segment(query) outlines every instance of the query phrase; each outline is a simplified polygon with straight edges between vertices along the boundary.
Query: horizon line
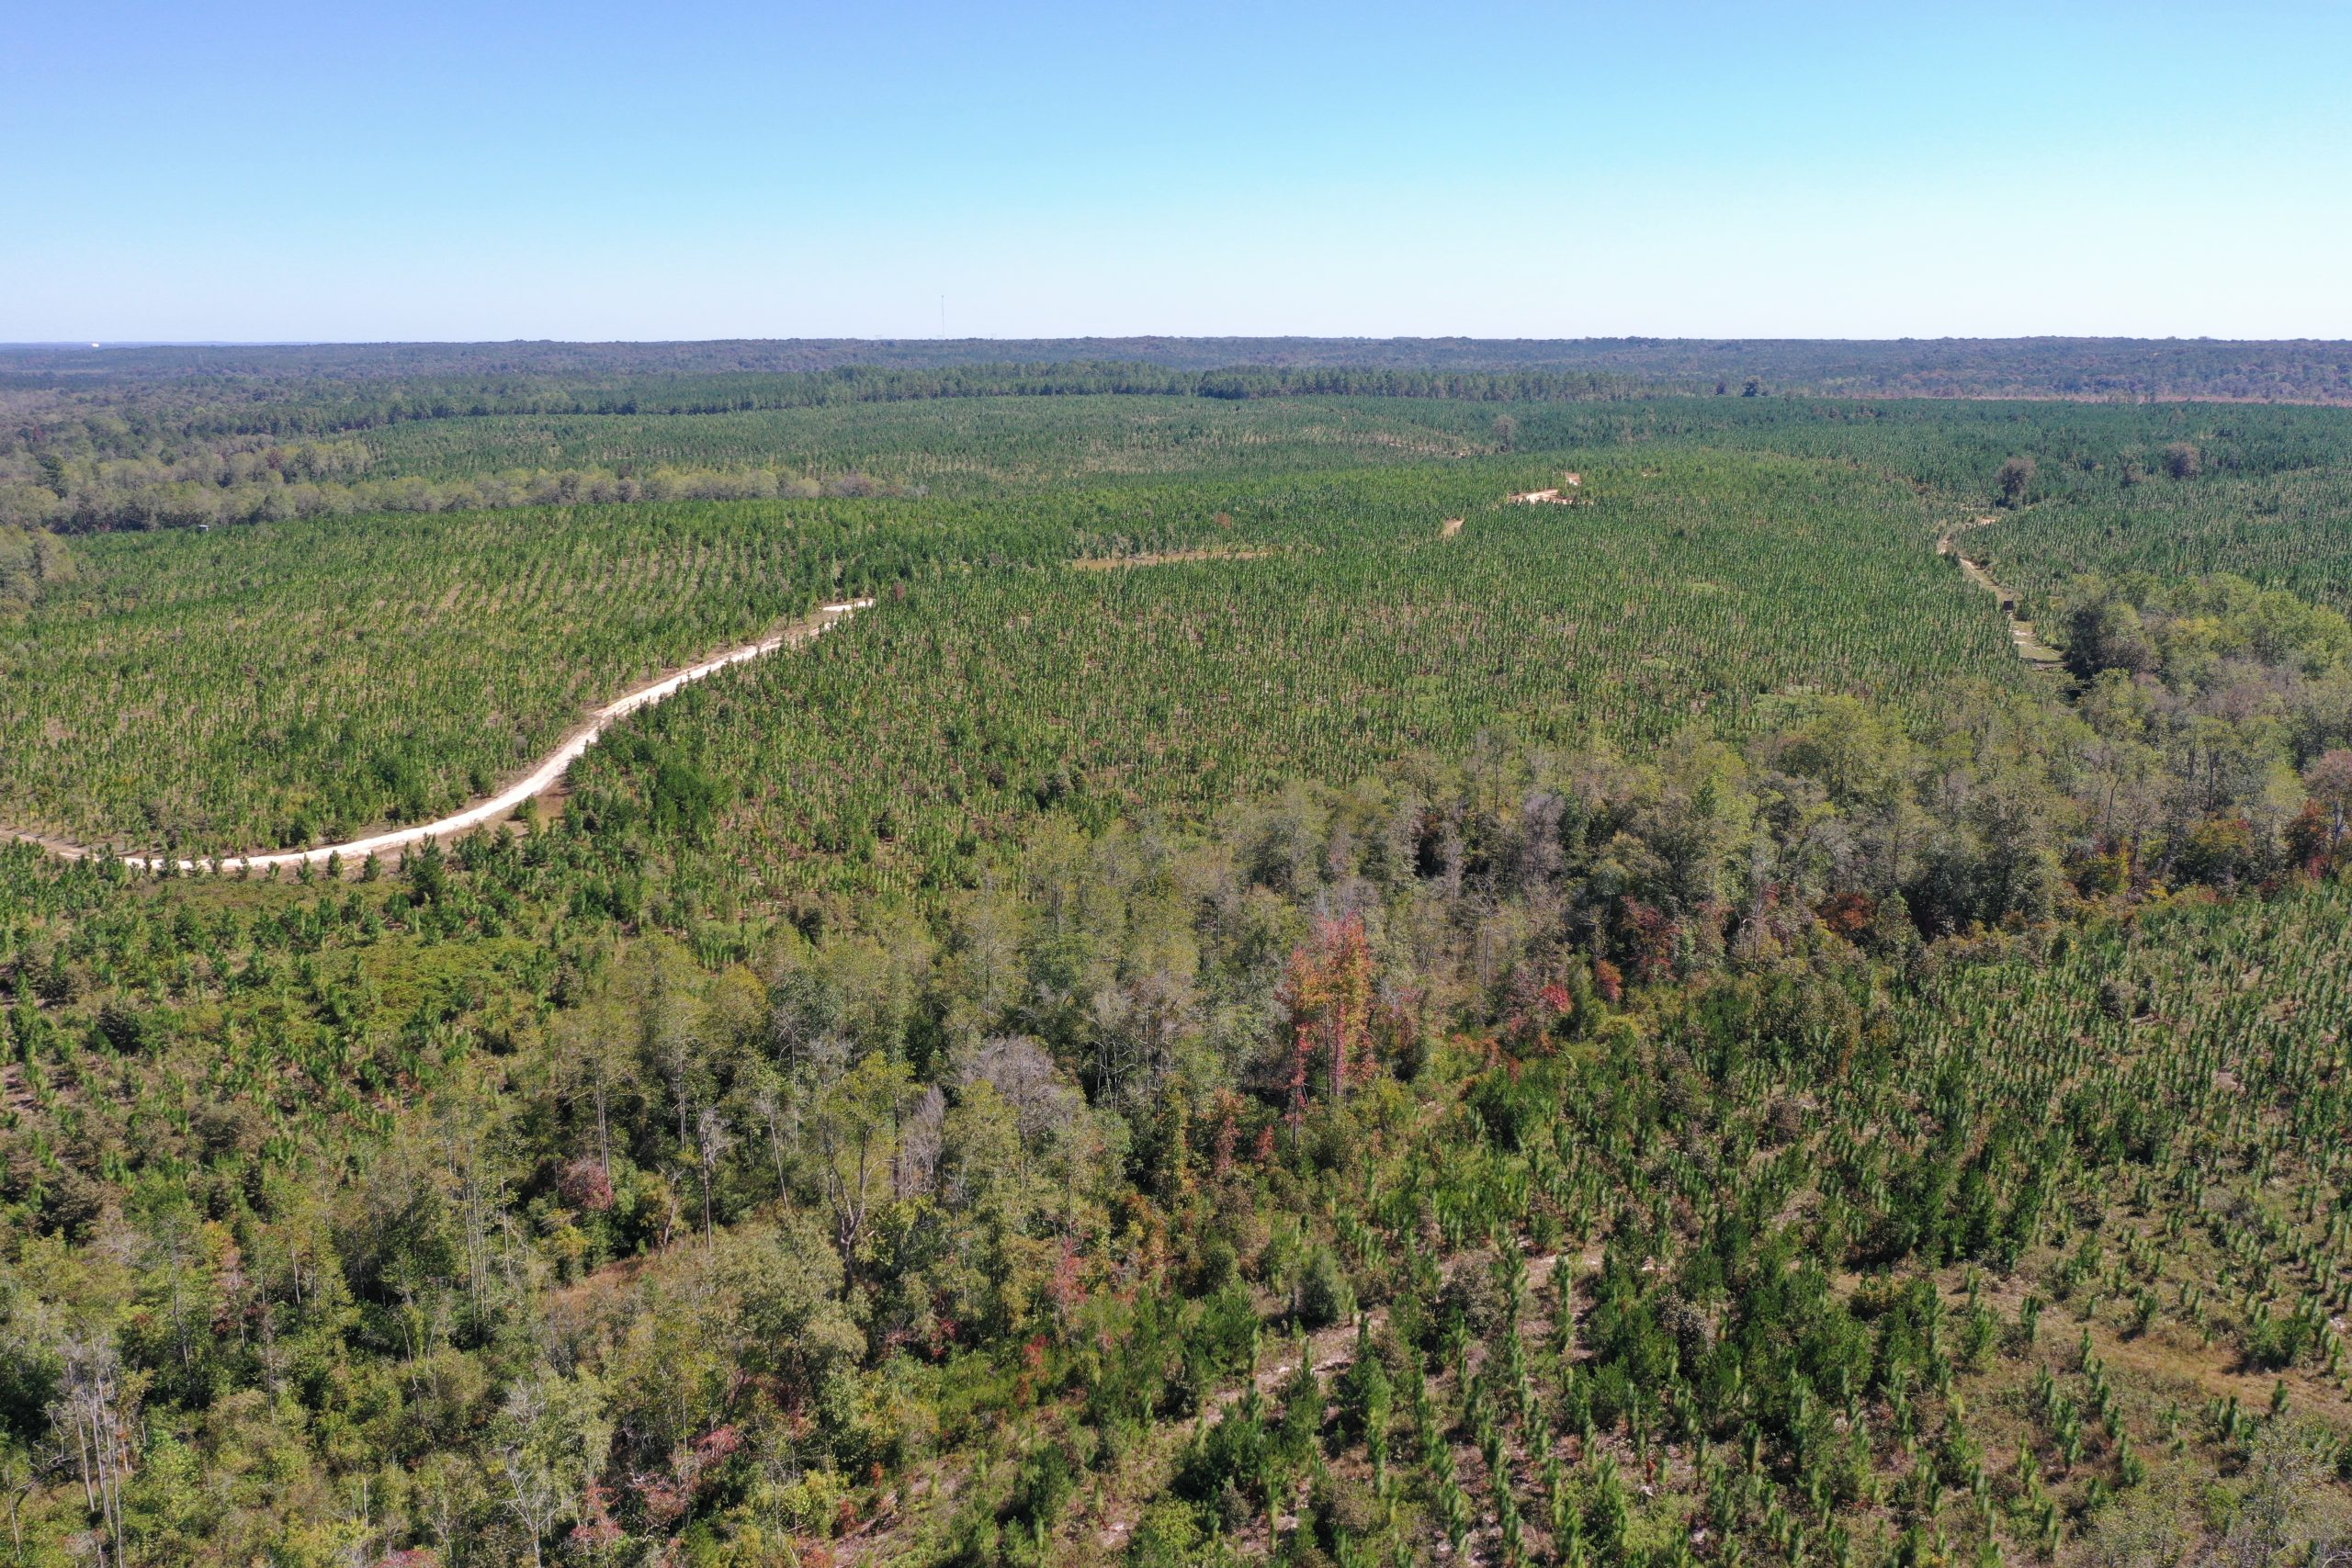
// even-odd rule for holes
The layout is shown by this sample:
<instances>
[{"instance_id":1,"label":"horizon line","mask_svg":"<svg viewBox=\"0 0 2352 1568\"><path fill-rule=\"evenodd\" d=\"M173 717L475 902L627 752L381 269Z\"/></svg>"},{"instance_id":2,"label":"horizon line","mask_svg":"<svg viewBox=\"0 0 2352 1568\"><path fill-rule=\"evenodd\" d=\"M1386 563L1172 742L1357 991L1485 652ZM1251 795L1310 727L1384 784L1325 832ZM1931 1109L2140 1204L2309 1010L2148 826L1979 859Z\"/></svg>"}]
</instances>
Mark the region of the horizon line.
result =
<instances>
[{"instance_id":1,"label":"horizon line","mask_svg":"<svg viewBox=\"0 0 2352 1568\"><path fill-rule=\"evenodd\" d=\"M1906 334L1889 336L1675 334L1650 333L1530 336L1485 336L1459 333L1196 333L1137 332L1116 333L932 336L903 334L667 337L306 337L270 339L99 339L0 340L0 351L101 352L111 349L586 345L669 345L718 344L924 344L1260 343L1266 342L1488 344L1987 344L2054 343L2251 344L2307 344L2352 348L2352 337L2300 336L2238 337L2200 334L2143 335L2112 333Z\"/></svg>"}]
</instances>

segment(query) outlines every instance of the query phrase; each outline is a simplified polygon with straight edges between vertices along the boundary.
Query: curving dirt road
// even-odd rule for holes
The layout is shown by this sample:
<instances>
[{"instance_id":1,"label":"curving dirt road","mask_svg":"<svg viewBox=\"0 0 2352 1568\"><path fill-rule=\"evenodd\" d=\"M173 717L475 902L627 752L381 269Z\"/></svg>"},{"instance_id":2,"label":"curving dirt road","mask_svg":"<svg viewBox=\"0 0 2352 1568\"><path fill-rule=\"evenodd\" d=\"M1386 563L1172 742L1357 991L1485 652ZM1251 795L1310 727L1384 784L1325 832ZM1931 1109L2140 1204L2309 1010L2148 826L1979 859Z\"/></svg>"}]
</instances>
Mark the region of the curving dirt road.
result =
<instances>
[{"instance_id":1,"label":"curving dirt road","mask_svg":"<svg viewBox=\"0 0 2352 1568\"><path fill-rule=\"evenodd\" d=\"M1984 567L1959 550L1957 536L1968 530L1987 525L2001 520L1994 516L1981 516L1949 528L1938 539L1937 553L1955 558L1966 579L1994 593L2007 622L2014 648L2021 659L2039 671L2055 671L2064 665L2064 655L2040 640L2032 622L2019 618L2016 614L2016 596L1997 582Z\"/></svg>"},{"instance_id":2,"label":"curving dirt road","mask_svg":"<svg viewBox=\"0 0 2352 1568\"><path fill-rule=\"evenodd\" d=\"M875 603L869 598L823 605L815 616L764 640L735 649L630 692L600 709L526 776L494 795L437 821L312 849L256 853L214 861L177 860L176 869L186 872L249 870L323 863L338 855L345 863L467 831L502 818L552 788L612 721L662 700L689 683L733 665L816 637L833 624ZM2056 670L2064 656L2039 640L2032 624L2015 615L2015 597L1958 547L1960 534L2000 520L1987 515L1951 526L1938 538L1937 553L1953 557L1968 579L1994 593L2008 623L2014 647L2022 660L2039 670ZM98 852L49 836L0 829L0 836L33 842L69 859L85 858ZM122 856L125 864L148 871L171 863L166 857Z\"/></svg>"},{"instance_id":3,"label":"curving dirt road","mask_svg":"<svg viewBox=\"0 0 2352 1568\"><path fill-rule=\"evenodd\" d=\"M322 863L334 856L355 864L366 857L460 833L505 818L526 801L548 792L615 720L659 702L693 682L783 648L807 641L875 602L868 598L823 605L816 615L759 642L739 647L638 688L598 709L523 778L493 795L437 821L311 849L248 854L214 861L177 860L175 868L183 872L233 871ZM36 843L68 859L82 859L102 852L44 835L0 829L1 836ZM125 855L122 863L136 869L155 870L173 863L167 857Z\"/></svg>"}]
</instances>

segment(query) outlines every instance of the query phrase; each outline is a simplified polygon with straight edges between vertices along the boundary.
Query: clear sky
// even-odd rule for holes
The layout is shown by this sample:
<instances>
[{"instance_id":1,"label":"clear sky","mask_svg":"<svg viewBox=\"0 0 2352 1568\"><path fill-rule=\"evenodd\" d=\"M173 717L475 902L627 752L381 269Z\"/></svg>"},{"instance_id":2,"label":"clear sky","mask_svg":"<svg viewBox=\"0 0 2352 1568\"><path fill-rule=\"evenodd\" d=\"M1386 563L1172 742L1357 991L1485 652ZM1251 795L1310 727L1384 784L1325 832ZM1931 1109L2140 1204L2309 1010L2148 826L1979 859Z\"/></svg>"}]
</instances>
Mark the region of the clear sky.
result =
<instances>
[{"instance_id":1,"label":"clear sky","mask_svg":"<svg viewBox=\"0 0 2352 1568\"><path fill-rule=\"evenodd\" d=\"M936 336L967 336L1184 333L1928 336L2038 333L2352 337L2352 5L2116 3L1646 4L1023 5L427 0L362 6L210 0L17 2L0 30L0 340L244 340Z\"/></svg>"}]
</instances>

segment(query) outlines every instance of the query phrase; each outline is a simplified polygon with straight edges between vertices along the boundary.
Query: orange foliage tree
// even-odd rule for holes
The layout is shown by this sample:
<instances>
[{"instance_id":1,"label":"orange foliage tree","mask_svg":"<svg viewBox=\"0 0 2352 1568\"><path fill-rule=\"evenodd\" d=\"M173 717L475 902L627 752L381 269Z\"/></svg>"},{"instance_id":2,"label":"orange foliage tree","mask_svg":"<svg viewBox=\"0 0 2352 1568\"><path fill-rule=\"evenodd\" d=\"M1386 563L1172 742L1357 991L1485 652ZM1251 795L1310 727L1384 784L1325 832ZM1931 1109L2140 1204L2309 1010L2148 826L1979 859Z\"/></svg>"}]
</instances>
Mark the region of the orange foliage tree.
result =
<instances>
[{"instance_id":1,"label":"orange foliage tree","mask_svg":"<svg viewBox=\"0 0 2352 1568\"><path fill-rule=\"evenodd\" d=\"M1319 1081L1333 1104L1343 1100L1349 1082L1368 1077L1376 1065L1371 1044L1374 966L1362 917L1354 914L1341 919L1318 921L1315 938L1293 950L1280 994L1292 1035L1289 1116L1295 1130L1303 1118L1311 1086Z\"/></svg>"}]
</instances>

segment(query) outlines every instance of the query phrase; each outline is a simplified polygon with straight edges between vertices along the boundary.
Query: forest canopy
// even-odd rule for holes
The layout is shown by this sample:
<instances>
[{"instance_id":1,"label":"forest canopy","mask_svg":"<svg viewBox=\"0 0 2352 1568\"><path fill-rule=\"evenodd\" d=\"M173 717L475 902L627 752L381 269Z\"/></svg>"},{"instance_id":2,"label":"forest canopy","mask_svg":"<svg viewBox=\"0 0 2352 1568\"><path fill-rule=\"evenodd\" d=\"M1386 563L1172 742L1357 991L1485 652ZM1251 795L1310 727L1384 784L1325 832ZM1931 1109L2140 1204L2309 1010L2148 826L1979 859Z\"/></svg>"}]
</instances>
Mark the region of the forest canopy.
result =
<instances>
[{"instance_id":1,"label":"forest canopy","mask_svg":"<svg viewBox=\"0 0 2352 1568\"><path fill-rule=\"evenodd\" d=\"M2352 1542L2352 412L2241 402L2010 401L2011 386L2144 374L2162 345L1326 345L1286 341L1000 369L818 344L182 351L15 357L6 481L53 527L0 526L0 821L44 841L0 843L0 1498L17 1563L1036 1565L2197 1564L2312 1568ZM620 692L832 605L863 606L627 716L514 819L375 858L324 848L482 798ZM2294 389L2330 346L2200 344L2163 361L2209 392L2267 367ZM1861 365L1983 399L1792 396L1782 375ZM1682 396L1618 382L1720 353ZM220 870L220 855L315 844L300 868Z\"/></svg>"}]
</instances>

